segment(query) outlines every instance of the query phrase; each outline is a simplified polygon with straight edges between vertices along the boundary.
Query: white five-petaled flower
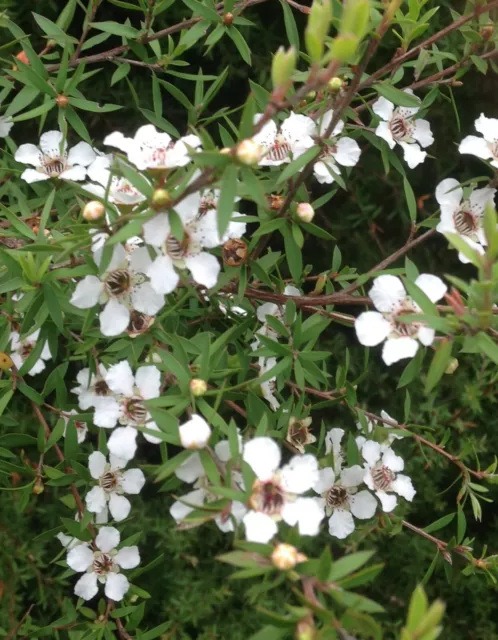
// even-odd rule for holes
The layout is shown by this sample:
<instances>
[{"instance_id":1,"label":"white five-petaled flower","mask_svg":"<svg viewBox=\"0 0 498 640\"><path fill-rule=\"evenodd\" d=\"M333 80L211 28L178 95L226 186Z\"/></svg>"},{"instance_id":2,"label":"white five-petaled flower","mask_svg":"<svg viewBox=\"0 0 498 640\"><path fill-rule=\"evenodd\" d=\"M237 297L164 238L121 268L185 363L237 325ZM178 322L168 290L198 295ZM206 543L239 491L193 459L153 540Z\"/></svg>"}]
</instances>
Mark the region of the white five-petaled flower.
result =
<instances>
[{"instance_id":1,"label":"white five-petaled flower","mask_svg":"<svg viewBox=\"0 0 498 640\"><path fill-rule=\"evenodd\" d=\"M280 449L275 441L267 437L256 437L244 445L243 458L252 468L256 476L249 502L250 510L243 518L246 533L246 537L249 541L266 543L278 532L277 522L283 520L292 527L297 524L300 535L317 535L320 523L324 516L324 510L315 498L300 497L318 482L318 463L315 457L310 454L295 456L284 466L280 469L281 455Z\"/></svg>"},{"instance_id":2,"label":"white five-petaled flower","mask_svg":"<svg viewBox=\"0 0 498 640\"><path fill-rule=\"evenodd\" d=\"M154 366L142 366L138 368L135 377L127 361L121 361L108 369L104 377L105 382L113 395L103 396L96 400L95 405L94 424L104 428L114 428L117 424L126 425L114 429L109 439L108 444L109 451L114 455L125 460L131 460L134 456L137 448L136 439L138 433L136 427L141 427L153 431L159 431L159 427L152 420L144 404L145 400L159 397L160 393L161 378L159 370ZM143 437L149 442L157 444L162 440L145 432Z\"/></svg>"},{"instance_id":3,"label":"white five-petaled flower","mask_svg":"<svg viewBox=\"0 0 498 640\"><path fill-rule=\"evenodd\" d=\"M264 154L258 164L262 166L277 166L297 158L314 145L313 136L315 132L315 123L310 117L292 113L283 121L279 127L271 120L265 123L262 128L251 140L264 148ZM255 125L261 119L262 114L257 114L254 119Z\"/></svg>"},{"instance_id":4,"label":"white five-petaled flower","mask_svg":"<svg viewBox=\"0 0 498 640\"><path fill-rule=\"evenodd\" d=\"M400 279L391 275L381 275L375 279L369 295L377 311L370 311L364 312L357 317L355 323L355 328L359 342L365 346L375 346L385 341L382 354L385 364L390 365L402 359L414 357L419 347L418 340L425 346L431 345L435 336L435 330L418 321L407 323L402 322L401 318L405 315L418 314L422 313L420 308L407 293ZM445 295L447 288L440 278L429 274L421 274L414 282L432 302L437 302Z\"/></svg>"},{"instance_id":5,"label":"white five-petaled flower","mask_svg":"<svg viewBox=\"0 0 498 640\"><path fill-rule=\"evenodd\" d=\"M93 487L85 497L86 504L89 511L93 513L100 513L108 508L113 518L118 522L127 518L131 509L131 503L122 494L139 494L145 483L144 473L139 469L130 469L122 471L128 462L110 454L108 463L102 452L96 451L89 455L88 465L90 473L93 479L98 481L98 485Z\"/></svg>"},{"instance_id":6,"label":"white five-petaled flower","mask_svg":"<svg viewBox=\"0 0 498 640\"><path fill-rule=\"evenodd\" d=\"M192 453L175 471L175 475L182 481L193 484L194 489L174 502L170 509L170 513L178 524L182 521L196 508L220 498L209 491L209 483L198 453ZM238 501L231 501L229 508L217 514L215 521L219 529L224 532L234 531L234 522L238 524L246 513L247 509L244 504ZM228 440L223 440L215 445L214 451L217 458L221 463L227 462L231 457ZM243 489L243 480L240 472L232 471L232 481L237 488ZM239 447L241 440L239 436Z\"/></svg>"},{"instance_id":7,"label":"white five-petaled flower","mask_svg":"<svg viewBox=\"0 0 498 640\"><path fill-rule=\"evenodd\" d=\"M193 414L189 420L182 425L179 426L179 433L181 445L187 449L201 449L207 446L211 433L211 429L205 419L201 416L197 414Z\"/></svg>"},{"instance_id":8,"label":"white five-petaled flower","mask_svg":"<svg viewBox=\"0 0 498 640\"><path fill-rule=\"evenodd\" d=\"M49 131L41 135L40 139L39 148L32 144L22 144L15 153L15 160L24 164L32 165L36 169L28 168L22 173L21 178L30 183L56 178L74 181L81 181L85 179L87 172L87 167L94 161L96 156L95 152L89 144L82 141L68 151L66 142L63 138L63 134L59 131Z\"/></svg>"},{"instance_id":9,"label":"white five-petaled flower","mask_svg":"<svg viewBox=\"0 0 498 640\"><path fill-rule=\"evenodd\" d=\"M168 215L160 214L144 224L144 238L146 243L160 249L160 254L154 261L147 271L154 289L161 294L168 294L175 289L179 281L179 276L176 269L188 269L195 282L208 288L216 285L221 266L217 258L204 250L220 246L230 238L240 238L245 231L246 224L232 221L221 239L218 232L217 211L219 192L215 190L202 193L197 192L188 196L176 205L175 209L183 224L184 236L180 242L171 231Z\"/></svg>"},{"instance_id":10,"label":"white five-petaled flower","mask_svg":"<svg viewBox=\"0 0 498 640\"><path fill-rule=\"evenodd\" d=\"M18 369L20 369L35 347L40 333L40 328L33 333L22 339L17 331L10 332L11 352L11 356L12 360ZM37 374L45 369L45 361L51 359L52 357L47 341L40 354L38 359L27 373L32 376Z\"/></svg>"},{"instance_id":11,"label":"white five-petaled flower","mask_svg":"<svg viewBox=\"0 0 498 640\"><path fill-rule=\"evenodd\" d=\"M127 577L121 573L121 569L132 569L138 566L140 562L138 546L123 547L120 551L116 549L120 541L120 532L113 527L101 527L95 541L97 549L93 552L87 544L79 544L70 550L67 557L67 565L76 572L85 572L75 585L74 593L85 600L91 600L98 592L98 583L104 584L105 596L113 601L120 601L128 591L130 586Z\"/></svg>"},{"instance_id":12,"label":"white five-petaled flower","mask_svg":"<svg viewBox=\"0 0 498 640\"><path fill-rule=\"evenodd\" d=\"M485 160L489 160L493 167L498 168L498 119L494 118L488 118L482 113L479 118L475 121L475 128L484 137L470 136L465 137L460 144L459 151L462 154L471 154Z\"/></svg>"},{"instance_id":13,"label":"white five-petaled flower","mask_svg":"<svg viewBox=\"0 0 498 640\"><path fill-rule=\"evenodd\" d=\"M349 167L355 166L359 161L361 150L357 142L353 139L349 137L342 137L338 138L344 129L344 121L339 121L334 128L330 136L330 143L326 144L320 156L320 159L314 164L314 174L317 180L321 184L330 184L334 182L334 174L340 174L338 165ZM331 123L333 116L333 111L329 110L322 117L318 130L318 135L323 136Z\"/></svg>"},{"instance_id":14,"label":"white five-petaled flower","mask_svg":"<svg viewBox=\"0 0 498 640\"><path fill-rule=\"evenodd\" d=\"M410 168L414 168L425 160L427 153L420 149L430 146L434 141L429 122L423 119L415 119L414 116L419 112L419 107L397 107L382 96L372 106L373 111L382 119L377 128L375 134L386 141L392 150L397 142L404 150L404 158ZM413 95L413 91L405 88L406 93Z\"/></svg>"},{"instance_id":15,"label":"white five-petaled flower","mask_svg":"<svg viewBox=\"0 0 498 640\"><path fill-rule=\"evenodd\" d=\"M201 147L201 140L195 135L188 135L175 142L168 133L157 131L153 125L149 124L139 128L133 138L128 138L119 132L113 132L104 139L104 144L117 148L127 154L128 160L141 170L150 169L162 170L186 166L191 160L189 153L189 148L195 151Z\"/></svg>"},{"instance_id":16,"label":"white five-petaled flower","mask_svg":"<svg viewBox=\"0 0 498 640\"><path fill-rule=\"evenodd\" d=\"M92 407L95 407L102 397L113 396L113 392L109 388L105 380L107 370L102 364L98 364L96 373L91 373L89 368L85 368L79 371L76 377L78 385L70 391L78 395L78 406L84 411Z\"/></svg>"},{"instance_id":17,"label":"white five-petaled flower","mask_svg":"<svg viewBox=\"0 0 498 640\"><path fill-rule=\"evenodd\" d=\"M81 186L84 190L102 199L107 195L107 201L118 206L133 207L146 199L146 196L136 189L126 178L112 175L110 169L112 156L99 155L88 168L88 176L92 181Z\"/></svg>"},{"instance_id":18,"label":"white five-petaled flower","mask_svg":"<svg viewBox=\"0 0 498 640\"><path fill-rule=\"evenodd\" d=\"M464 199L464 193L457 180L449 178L439 183L436 189L436 198L441 208L441 219L436 229L441 233L454 233L463 238L470 247L482 254L487 243L483 225L483 215L487 205L493 205L496 189L486 187L473 190L469 197ZM459 251L459 260L465 264L471 261Z\"/></svg>"},{"instance_id":19,"label":"white five-petaled flower","mask_svg":"<svg viewBox=\"0 0 498 640\"><path fill-rule=\"evenodd\" d=\"M409 477L405 475L398 473L404 469L404 460L395 454L391 448L383 448L379 443L369 440L364 443L360 451L365 461L363 480L369 489L375 492L385 512L391 512L397 505L397 499L396 494L411 502L416 492Z\"/></svg>"},{"instance_id":20,"label":"white five-petaled flower","mask_svg":"<svg viewBox=\"0 0 498 640\"><path fill-rule=\"evenodd\" d=\"M74 425L76 430L77 436L77 442L80 444L85 441L88 433L88 426L86 422L74 419ZM71 416L79 414L75 410L71 410L69 413L61 414L65 424L63 435L65 437L66 435L68 424Z\"/></svg>"},{"instance_id":21,"label":"white five-petaled flower","mask_svg":"<svg viewBox=\"0 0 498 640\"><path fill-rule=\"evenodd\" d=\"M100 326L102 333L106 336L117 336L128 328L133 310L148 315L155 315L164 306L164 297L153 289L151 283L147 282L145 274L152 263L146 247L141 247L128 254L123 246L118 244L114 247L112 258L105 272L100 276L89 275L79 282L71 298L71 303L78 308L85 309L93 307L98 303L106 305L100 315ZM102 256L102 249L94 252L94 260L99 264Z\"/></svg>"},{"instance_id":22,"label":"white five-petaled flower","mask_svg":"<svg viewBox=\"0 0 498 640\"><path fill-rule=\"evenodd\" d=\"M389 424L382 421L374 422L368 418L366 419L367 427L367 433L368 435L372 434L377 426L388 429L395 428L394 424ZM392 433L387 433L383 441L380 442L382 451L390 447L395 440L403 439L403 435ZM398 424L388 413L381 409L380 416L383 420L387 420L393 423ZM361 449L363 445L367 440L366 436L362 435L356 438L356 442L359 449ZM356 425L359 430L363 430L362 424L358 421Z\"/></svg>"}]
</instances>

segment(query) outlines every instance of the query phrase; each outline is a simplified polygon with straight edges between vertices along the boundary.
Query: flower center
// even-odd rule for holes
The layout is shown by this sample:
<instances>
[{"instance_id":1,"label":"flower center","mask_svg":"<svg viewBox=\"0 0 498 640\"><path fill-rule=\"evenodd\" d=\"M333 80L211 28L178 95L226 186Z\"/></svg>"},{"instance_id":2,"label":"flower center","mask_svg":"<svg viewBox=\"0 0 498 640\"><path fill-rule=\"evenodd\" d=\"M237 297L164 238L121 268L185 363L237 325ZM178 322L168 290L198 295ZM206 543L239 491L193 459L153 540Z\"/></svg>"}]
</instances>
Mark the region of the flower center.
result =
<instances>
[{"instance_id":1,"label":"flower center","mask_svg":"<svg viewBox=\"0 0 498 640\"><path fill-rule=\"evenodd\" d=\"M51 177L58 177L61 173L65 171L66 167L65 159L59 157L43 156L41 169L43 173Z\"/></svg>"},{"instance_id":2,"label":"flower center","mask_svg":"<svg viewBox=\"0 0 498 640\"><path fill-rule=\"evenodd\" d=\"M104 491L110 492L114 491L118 488L119 484L119 478L120 474L116 472L106 471L101 477L99 481L100 485Z\"/></svg>"},{"instance_id":3,"label":"flower center","mask_svg":"<svg viewBox=\"0 0 498 640\"><path fill-rule=\"evenodd\" d=\"M86 430L86 423L81 421L74 421L75 428L78 430Z\"/></svg>"},{"instance_id":4,"label":"flower center","mask_svg":"<svg viewBox=\"0 0 498 640\"><path fill-rule=\"evenodd\" d=\"M109 273L106 279L105 284L107 291L110 296L118 296L126 292L130 288L131 280L129 272L125 269L118 269Z\"/></svg>"},{"instance_id":5,"label":"flower center","mask_svg":"<svg viewBox=\"0 0 498 640\"><path fill-rule=\"evenodd\" d=\"M332 145L326 144L328 145L325 145L320 155L321 160L322 159L326 159L334 156L337 152L337 145Z\"/></svg>"},{"instance_id":6,"label":"flower center","mask_svg":"<svg viewBox=\"0 0 498 640\"><path fill-rule=\"evenodd\" d=\"M283 489L273 480L263 482L256 480L253 487L253 492L250 499L250 506L256 511L262 512L268 515L279 515L282 508L285 502L285 495Z\"/></svg>"},{"instance_id":7,"label":"flower center","mask_svg":"<svg viewBox=\"0 0 498 640\"><path fill-rule=\"evenodd\" d=\"M307 442L309 432L308 428L300 422L296 422L289 427L289 435L292 441L298 444L305 445Z\"/></svg>"},{"instance_id":8,"label":"flower center","mask_svg":"<svg viewBox=\"0 0 498 640\"><path fill-rule=\"evenodd\" d=\"M476 220L473 214L469 211L462 209L455 213L453 217L455 228L460 234L468 236L473 234L477 231L478 225Z\"/></svg>"},{"instance_id":9,"label":"flower center","mask_svg":"<svg viewBox=\"0 0 498 640\"><path fill-rule=\"evenodd\" d=\"M127 331L131 333L141 333L149 328L150 324L151 317L146 314L133 310L130 314L130 321L128 326Z\"/></svg>"},{"instance_id":10,"label":"flower center","mask_svg":"<svg viewBox=\"0 0 498 640\"><path fill-rule=\"evenodd\" d=\"M339 485L335 485L330 488L326 495L326 503L328 507L334 509L344 507L348 502L348 494L347 489Z\"/></svg>"},{"instance_id":11,"label":"flower center","mask_svg":"<svg viewBox=\"0 0 498 640\"><path fill-rule=\"evenodd\" d=\"M165 247L166 252L172 260L181 260L188 252L190 242L190 238L187 232L184 229L184 235L182 240L180 242L171 232L168 236L166 240Z\"/></svg>"},{"instance_id":12,"label":"flower center","mask_svg":"<svg viewBox=\"0 0 498 640\"><path fill-rule=\"evenodd\" d=\"M24 359L28 358L32 351L33 351L34 345L26 343L21 345L21 351L20 356Z\"/></svg>"},{"instance_id":13,"label":"flower center","mask_svg":"<svg viewBox=\"0 0 498 640\"><path fill-rule=\"evenodd\" d=\"M114 567L114 563L112 557L109 555L101 552L97 552L94 559L93 564L93 570L96 574L100 575L104 575L112 571Z\"/></svg>"},{"instance_id":14,"label":"flower center","mask_svg":"<svg viewBox=\"0 0 498 640\"><path fill-rule=\"evenodd\" d=\"M289 155L291 151L291 146L289 142L280 134L278 134L266 155L267 158L273 161L282 161L286 159Z\"/></svg>"},{"instance_id":15,"label":"flower center","mask_svg":"<svg viewBox=\"0 0 498 640\"><path fill-rule=\"evenodd\" d=\"M380 491L384 491L389 489L391 484L395 478L395 473L389 468L383 465L373 467L372 472L372 476L375 488Z\"/></svg>"},{"instance_id":16,"label":"flower center","mask_svg":"<svg viewBox=\"0 0 498 640\"><path fill-rule=\"evenodd\" d=\"M110 390L106 382L102 379L95 381L94 388L94 390L95 394L101 396L105 396L109 395L110 391Z\"/></svg>"},{"instance_id":17,"label":"flower center","mask_svg":"<svg viewBox=\"0 0 498 640\"><path fill-rule=\"evenodd\" d=\"M416 310L412 308L405 308L396 313L393 320L394 322L394 329L397 334L402 337L412 337L418 332L419 326L416 322L409 323L405 323L398 320L401 317L409 315L416 313Z\"/></svg>"},{"instance_id":18,"label":"flower center","mask_svg":"<svg viewBox=\"0 0 498 640\"><path fill-rule=\"evenodd\" d=\"M141 425L145 423L147 416L147 411L146 409L140 400L132 399L127 402L125 406L125 413L129 420L138 425Z\"/></svg>"},{"instance_id":19,"label":"flower center","mask_svg":"<svg viewBox=\"0 0 498 640\"><path fill-rule=\"evenodd\" d=\"M208 193L202 197L197 218L202 218L208 211L217 209L216 205L214 201L214 197L212 193Z\"/></svg>"},{"instance_id":20,"label":"flower center","mask_svg":"<svg viewBox=\"0 0 498 640\"><path fill-rule=\"evenodd\" d=\"M406 119L400 115L395 115L389 123L389 127L393 137L396 141L400 141L406 138L410 137L413 130L413 124Z\"/></svg>"}]
</instances>

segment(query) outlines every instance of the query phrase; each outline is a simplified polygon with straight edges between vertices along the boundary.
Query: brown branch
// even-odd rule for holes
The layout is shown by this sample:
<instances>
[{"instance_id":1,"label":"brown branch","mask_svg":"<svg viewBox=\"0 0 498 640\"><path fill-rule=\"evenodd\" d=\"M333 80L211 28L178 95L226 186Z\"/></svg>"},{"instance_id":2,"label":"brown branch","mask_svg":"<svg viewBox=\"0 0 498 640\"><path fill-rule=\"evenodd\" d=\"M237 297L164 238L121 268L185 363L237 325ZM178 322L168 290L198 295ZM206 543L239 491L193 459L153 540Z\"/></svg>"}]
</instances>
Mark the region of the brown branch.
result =
<instances>
[{"instance_id":1,"label":"brown branch","mask_svg":"<svg viewBox=\"0 0 498 640\"><path fill-rule=\"evenodd\" d=\"M413 532L435 544L438 550L446 561L450 564L452 564L451 551L459 555L472 564L476 564L478 561L473 558L471 554L472 548L464 545L458 545L448 550L448 543L427 533L422 529L402 519L402 525Z\"/></svg>"},{"instance_id":2,"label":"brown branch","mask_svg":"<svg viewBox=\"0 0 498 640\"><path fill-rule=\"evenodd\" d=\"M299 4L293 0L285 0L288 4L304 14L310 14L311 12L311 8L303 5Z\"/></svg>"},{"instance_id":3,"label":"brown branch","mask_svg":"<svg viewBox=\"0 0 498 640\"><path fill-rule=\"evenodd\" d=\"M82 47L86 40L91 29L91 24L94 20L97 10L101 0L90 0L92 7L90 13L85 18L85 26L81 37L78 43L69 63L72 67L72 63L77 61L79 57Z\"/></svg>"},{"instance_id":4,"label":"brown branch","mask_svg":"<svg viewBox=\"0 0 498 640\"><path fill-rule=\"evenodd\" d=\"M6 640L14 640L16 637L19 630L24 623L35 605L31 604L20 620L11 631L10 630L8 634L7 633Z\"/></svg>"}]
</instances>

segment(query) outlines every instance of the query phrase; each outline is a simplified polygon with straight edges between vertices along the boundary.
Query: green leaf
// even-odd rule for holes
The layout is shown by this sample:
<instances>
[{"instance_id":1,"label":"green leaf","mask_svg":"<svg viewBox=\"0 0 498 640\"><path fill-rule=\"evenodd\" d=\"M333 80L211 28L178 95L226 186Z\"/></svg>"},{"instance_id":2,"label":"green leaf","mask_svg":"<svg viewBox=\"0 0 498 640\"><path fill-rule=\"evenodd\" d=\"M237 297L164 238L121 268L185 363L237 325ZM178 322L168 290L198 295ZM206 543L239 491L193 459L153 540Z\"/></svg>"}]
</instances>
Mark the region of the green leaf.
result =
<instances>
[{"instance_id":1,"label":"green leaf","mask_svg":"<svg viewBox=\"0 0 498 640\"><path fill-rule=\"evenodd\" d=\"M479 349L483 354L489 358L496 364L498 364L498 346L492 339L489 335L483 332L479 332L476 337L476 342Z\"/></svg>"},{"instance_id":2,"label":"green leaf","mask_svg":"<svg viewBox=\"0 0 498 640\"><path fill-rule=\"evenodd\" d=\"M312 147L304 153L294 160L291 161L284 169L279 176L277 180L277 185L288 180L303 168L305 165L316 157L318 152L318 147Z\"/></svg>"},{"instance_id":3,"label":"green leaf","mask_svg":"<svg viewBox=\"0 0 498 640\"><path fill-rule=\"evenodd\" d=\"M375 552L371 551L362 551L345 556L334 562L328 577L328 581L336 581L354 572L368 562Z\"/></svg>"},{"instance_id":4,"label":"green leaf","mask_svg":"<svg viewBox=\"0 0 498 640\"><path fill-rule=\"evenodd\" d=\"M49 312L49 314L55 324L61 332L64 330L64 322L59 300L62 295L56 288L55 285L48 283L43 283L42 287L45 303Z\"/></svg>"},{"instance_id":5,"label":"green leaf","mask_svg":"<svg viewBox=\"0 0 498 640\"><path fill-rule=\"evenodd\" d=\"M236 46L241 56L245 62L249 65L251 65L251 53L249 48L245 40L241 34L234 26L227 27L227 33L232 40Z\"/></svg>"},{"instance_id":6,"label":"green leaf","mask_svg":"<svg viewBox=\"0 0 498 640\"><path fill-rule=\"evenodd\" d=\"M210 8L204 4L195 0L183 0L184 4L192 10L194 14L203 18L211 22L220 22L220 17L217 12Z\"/></svg>"},{"instance_id":7,"label":"green leaf","mask_svg":"<svg viewBox=\"0 0 498 640\"><path fill-rule=\"evenodd\" d=\"M281 229L282 234L284 238L285 252L287 262L292 277L295 282L299 281L301 277L303 267L301 250L296 243L289 227L287 225Z\"/></svg>"},{"instance_id":8,"label":"green leaf","mask_svg":"<svg viewBox=\"0 0 498 640\"><path fill-rule=\"evenodd\" d=\"M424 528L423 530L427 533L432 533L446 527L449 523L453 521L455 514L453 513L442 517Z\"/></svg>"},{"instance_id":9,"label":"green leaf","mask_svg":"<svg viewBox=\"0 0 498 640\"><path fill-rule=\"evenodd\" d=\"M420 107L421 101L416 97L392 86L386 83L381 84L376 84L372 86L377 92L377 93L397 106L414 107Z\"/></svg>"},{"instance_id":10,"label":"green leaf","mask_svg":"<svg viewBox=\"0 0 498 640\"><path fill-rule=\"evenodd\" d=\"M300 45L299 34L292 10L289 5L285 0L281 0L281 5L283 10L284 18L284 23L287 36L290 44L295 47L296 51L299 52L300 50Z\"/></svg>"},{"instance_id":11,"label":"green leaf","mask_svg":"<svg viewBox=\"0 0 498 640\"><path fill-rule=\"evenodd\" d=\"M47 100L41 105L30 110L20 115L12 117L12 122L16 123L19 122L35 118L51 110L55 105L55 100L56 99L52 98Z\"/></svg>"},{"instance_id":12,"label":"green leaf","mask_svg":"<svg viewBox=\"0 0 498 640\"><path fill-rule=\"evenodd\" d=\"M111 104L101 105L95 102L91 101L81 98L77 98L71 97L70 102L71 106L82 110L89 111L97 113L105 113L115 111L121 109L122 107L118 105Z\"/></svg>"},{"instance_id":13,"label":"green leaf","mask_svg":"<svg viewBox=\"0 0 498 640\"><path fill-rule=\"evenodd\" d=\"M102 22L93 22L90 26L98 30L115 35L124 37L130 39L135 39L139 33L136 29L129 25L120 24L116 22L110 21L106 21Z\"/></svg>"},{"instance_id":14,"label":"green leaf","mask_svg":"<svg viewBox=\"0 0 498 640\"><path fill-rule=\"evenodd\" d=\"M120 63L114 72L111 78L110 85L112 87L127 76L131 69L130 64L126 63Z\"/></svg>"},{"instance_id":15,"label":"green leaf","mask_svg":"<svg viewBox=\"0 0 498 640\"><path fill-rule=\"evenodd\" d=\"M5 393L1 396L0 401L0 416L2 415L9 402L13 395L13 391L11 389L7 389Z\"/></svg>"},{"instance_id":16,"label":"green leaf","mask_svg":"<svg viewBox=\"0 0 498 640\"><path fill-rule=\"evenodd\" d=\"M228 227L234 211L234 205L237 189L237 184L238 168L234 165L229 165L225 170L221 182L220 195L217 207L217 213L218 231L221 238Z\"/></svg>"},{"instance_id":17,"label":"green leaf","mask_svg":"<svg viewBox=\"0 0 498 640\"><path fill-rule=\"evenodd\" d=\"M404 176L403 179L404 190L405 194L405 198L407 203L410 219L413 223L416 221L417 211L417 206L415 196L412 188L406 176Z\"/></svg>"},{"instance_id":18,"label":"green leaf","mask_svg":"<svg viewBox=\"0 0 498 640\"><path fill-rule=\"evenodd\" d=\"M417 629L418 624L423 620L428 608L428 599L422 586L418 584L412 596L409 607L406 629L413 632Z\"/></svg>"},{"instance_id":19,"label":"green leaf","mask_svg":"<svg viewBox=\"0 0 498 640\"><path fill-rule=\"evenodd\" d=\"M426 381L424 392L427 395L437 384L443 375L448 365L451 355L453 342L449 340L445 338L446 339L441 340L437 348L428 371Z\"/></svg>"},{"instance_id":20,"label":"green leaf","mask_svg":"<svg viewBox=\"0 0 498 640\"><path fill-rule=\"evenodd\" d=\"M458 235L454 233L446 232L444 234L450 244L466 257L474 265L479 268L481 265L481 260L478 252L471 248L469 244L462 238Z\"/></svg>"}]
</instances>

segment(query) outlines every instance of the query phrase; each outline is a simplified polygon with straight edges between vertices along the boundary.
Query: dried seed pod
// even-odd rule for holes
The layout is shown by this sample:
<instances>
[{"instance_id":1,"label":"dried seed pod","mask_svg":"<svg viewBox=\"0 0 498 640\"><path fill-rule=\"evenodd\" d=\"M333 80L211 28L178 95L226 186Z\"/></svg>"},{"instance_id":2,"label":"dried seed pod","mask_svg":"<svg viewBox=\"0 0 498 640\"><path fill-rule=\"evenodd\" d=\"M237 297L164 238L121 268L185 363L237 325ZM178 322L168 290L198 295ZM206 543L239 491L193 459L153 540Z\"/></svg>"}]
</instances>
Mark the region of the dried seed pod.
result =
<instances>
[{"instance_id":1,"label":"dried seed pod","mask_svg":"<svg viewBox=\"0 0 498 640\"><path fill-rule=\"evenodd\" d=\"M233 238L228 240L227 240L223 246L222 255L224 264L225 264L231 267L237 267L242 265L247 260L248 252L247 244L242 240Z\"/></svg>"}]
</instances>

